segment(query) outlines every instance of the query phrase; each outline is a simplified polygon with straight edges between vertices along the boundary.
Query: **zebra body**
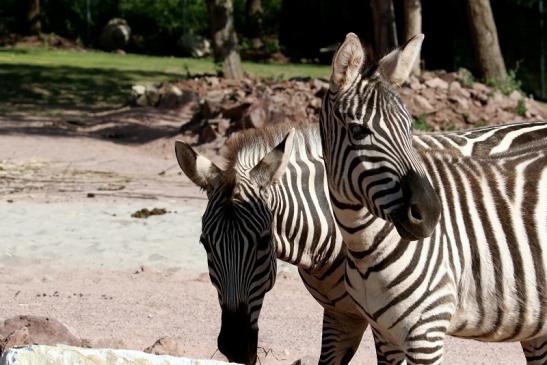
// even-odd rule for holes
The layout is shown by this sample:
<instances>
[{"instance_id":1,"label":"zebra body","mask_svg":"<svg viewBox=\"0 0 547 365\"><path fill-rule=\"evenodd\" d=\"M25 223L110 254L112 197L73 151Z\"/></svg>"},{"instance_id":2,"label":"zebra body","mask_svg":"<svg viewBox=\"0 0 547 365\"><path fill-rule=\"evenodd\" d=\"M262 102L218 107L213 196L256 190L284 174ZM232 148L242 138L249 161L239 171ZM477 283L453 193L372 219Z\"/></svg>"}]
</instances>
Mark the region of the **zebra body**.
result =
<instances>
[{"instance_id":1,"label":"zebra body","mask_svg":"<svg viewBox=\"0 0 547 365\"><path fill-rule=\"evenodd\" d=\"M545 287L547 260L547 195L547 144L539 142L512 152L501 153L503 143L491 149L494 155L488 158L464 157L449 151L431 150L416 151L411 144L410 117L400 100L385 81L398 84L408 76L423 37L417 36L370 68L364 68L364 55L358 37L350 34L335 56L330 90L324 98L320 123L327 177L334 214L348 249L346 264L346 285L348 293L372 326L376 341L379 364L440 364L446 334L487 341L521 341L528 364L547 364L547 335Z\"/></svg>"},{"instance_id":2,"label":"zebra body","mask_svg":"<svg viewBox=\"0 0 547 365\"><path fill-rule=\"evenodd\" d=\"M264 257L271 256L269 270L260 270L260 266L248 265L248 271L234 271L236 276L247 277L258 271L272 283L275 278L275 257L297 266L307 289L324 308L323 337L320 362L326 364L348 363L359 344L367 323L347 293L344 282L346 255L346 250L332 214L329 200L318 126L298 127L293 138L294 150L288 163L283 178L271 188L266 197L262 194L249 194L257 188L245 188L248 195L243 199L252 202L263 201L272 215L260 214L266 221L254 226L261 227L257 236L270 228L272 239L267 245L263 245L261 240L250 239L248 243L263 247ZM450 149L461 154L474 153L487 155L498 146L503 145L507 150L536 138L547 138L547 122L532 123L515 123L462 132L423 134L414 137L414 145L426 148L433 146ZM258 185L247 178L250 172L289 132L290 126L243 132L247 137L238 138L229 145L234 150L226 156L230 166L224 173L230 171L249 186ZM230 247L234 239L219 237L215 238L201 238L208 253L210 275L219 293L219 297L223 311L229 306L222 297L236 287L244 287L238 277L221 281L223 261L222 253L211 249L213 245ZM203 236L214 236L217 224L225 228L228 216L218 214L225 210L225 201L232 192L213 182L216 187L210 189L208 207L203 219ZM191 169L192 163L204 165L203 158L186 146L177 141L177 155L184 171L199 186L208 189L196 176L197 171ZM253 325L257 327L260 303L270 285L265 285L253 298L255 302L251 303L249 293L241 292L232 294L231 298L256 309L251 315ZM233 223L230 229L244 231L247 222L243 219ZM233 260L242 260L240 256L234 256ZM186 153L179 157L179 151ZM242 200L240 192L237 199Z\"/></svg>"}]
</instances>

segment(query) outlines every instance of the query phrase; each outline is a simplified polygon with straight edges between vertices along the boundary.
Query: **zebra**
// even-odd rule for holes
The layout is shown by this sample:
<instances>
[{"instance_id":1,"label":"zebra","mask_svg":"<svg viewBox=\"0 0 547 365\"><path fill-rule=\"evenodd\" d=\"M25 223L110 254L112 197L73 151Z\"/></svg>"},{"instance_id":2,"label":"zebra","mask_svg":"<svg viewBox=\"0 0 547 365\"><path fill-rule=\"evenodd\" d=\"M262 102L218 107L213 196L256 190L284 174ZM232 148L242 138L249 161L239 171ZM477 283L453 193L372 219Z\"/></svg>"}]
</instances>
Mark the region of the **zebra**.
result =
<instances>
[{"instance_id":1,"label":"zebra","mask_svg":"<svg viewBox=\"0 0 547 365\"><path fill-rule=\"evenodd\" d=\"M448 335L485 341L520 341L528 364L547 364L546 286L547 210L547 143L538 141L515 151L499 153L487 158L465 157L443 149L417 150L411 144L411 117L393 88L407 79L424 37L420 34L373 65L367 62L358 37L351 32L334 56L329 90L323 98L320 125L327 179L333 212L347 248L345 281L347 292L371 326L375 336L378 364L441 364L443 357L444 337Z\"/></svg>"},{"instance_id":2,"label":"zebra","mask_svg":"<svg viewBox=\"0 0 547 365\"><path fill-rule=\"evenodd\" d=\"M198 186L207 191L208 200L207 209L204 215L201 240L208 254L209 273L216 287L222 309L222 326L218 342L220 350L232 361L253 365L256 359L259 312L263 297L273 284L276 274L275 257L297 266L301 277L308 290L324 309L320 364L348 364L358 347L367 323L345 291L344 280L346 254L341 235L334 220L329 200L318 125L297 126L293 138L294 149L283 177L268 189L249 177L249 172L258 166L261 160L272 160L284 150L283 140L290 132L291 125L268 127L261 130L246 130L228 142L225 157L229 167L222 170L183 142L177 141L175 145L177 159L183 172ZM414 144L420 148L447 148L462 154L487 154L514 148L537 139L547 139L547 122L530 122L485 127L462 132L422 134L414 137ZM247 251L235 250L225 252L240 240L218 231L228 225L241 236L247 236L245 243L260 249L260 259L249 259ZM238 220L222 213L228 200L236 200L241 211L252 212L255 203L261 213L247 219L243 214ZM251 296L251 285L264 282L268 283ZM230 300L239 304L235 310L228 308ZM227 277L227 271L232 271L232 277ZM235 190L234 179L240 186ZM242 262L247 265L231 266ZM239 343L227 343L231 339ZM256 223L259 218L265 221Z\"/></svg>"}]
</instances>

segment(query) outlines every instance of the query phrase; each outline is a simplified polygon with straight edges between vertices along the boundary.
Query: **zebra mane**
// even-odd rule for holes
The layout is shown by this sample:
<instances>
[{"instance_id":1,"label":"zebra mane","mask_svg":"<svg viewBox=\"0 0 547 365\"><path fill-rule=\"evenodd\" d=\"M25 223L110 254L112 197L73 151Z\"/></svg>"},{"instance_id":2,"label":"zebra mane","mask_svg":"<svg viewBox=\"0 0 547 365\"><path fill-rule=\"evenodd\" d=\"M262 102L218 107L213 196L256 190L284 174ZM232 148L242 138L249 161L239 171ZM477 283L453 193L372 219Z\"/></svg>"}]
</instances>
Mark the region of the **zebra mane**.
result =
<instances>
[{"instance_id":1,"label":"zebra mane","mask_svg":"<svg viewBox=\"0 0 547 365\"><path fill-rule=\"evenodd\" d=\"M223 155L226 162L226 166L225 173L226 179L234 179L237 175L245 172L258 164L263 157L283 140L287 135L291 128L295 128L296 130L293 151L293 155L302 157L310 154L321 155L321 143L319 133L319 127L315 124L308 124L300 123L296 124L288 123L283 123L259 129L248 129L232 136L227 142L226 147L226 151Z\"/></svg>"}]
</instances>

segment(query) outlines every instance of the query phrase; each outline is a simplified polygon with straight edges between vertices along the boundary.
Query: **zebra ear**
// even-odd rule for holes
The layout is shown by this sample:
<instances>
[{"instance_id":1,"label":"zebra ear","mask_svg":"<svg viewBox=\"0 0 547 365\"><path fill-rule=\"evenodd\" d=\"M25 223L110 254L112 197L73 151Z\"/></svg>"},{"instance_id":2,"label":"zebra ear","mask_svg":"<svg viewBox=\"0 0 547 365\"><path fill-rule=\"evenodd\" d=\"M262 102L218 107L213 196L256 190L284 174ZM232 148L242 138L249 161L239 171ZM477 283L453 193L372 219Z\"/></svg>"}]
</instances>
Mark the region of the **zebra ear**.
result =
<instances>
[{"instance_id":1,"label":"zebra ear","mask_svg":"<svg viewBox=\"0 0 547 365\"><path fill-rule=\"evenodd\" d=\"M222 171L208 159L198 153L187 144L177 140L175 143L175 151L177 160L180 167L187 177L195 184L204 190L211 186L211 184L215 177L219 176Z\"/></svg>"},{"instance_id":2,"label":"zebra ear","mask_svg":"<svg viewBox=\"0 0 547 365\"><path fill-rule=\"evenodd\" d=\"M343 43L337 50L333 59L332 68L333 68L330 83L330 89L335 92L345 89L355 78L358 74L364 62L365 56L361 43L357 35L353 33L348 33Z\"/></svg>"},{"instance_id":3,"label":"zebra ear","mask_svg":"<svg viewBox=\"0 0 547 365\"><path fill-rule=\"evenodd\" d=\"M391 52L379 61L379 71L388 81L395 85L400 85L406 81L409 77L415 63L420 53L422 43L424 39L424 34L418 34L407 41L405 45Z\"/></svg>"},{"instance_id":4,"label":"zebra ear","mask_svg":"<svg viewBox=\"0 0 547 365\"><path fill-rule=\"evenodd\" d=\"M259 186L264 187L269 185L281 179L288 164L290 156L292 152L295 130L293 127L284 139L271 151L265 155L262 159L250 172L250 176Z\"/></svg>"}]
</instances>

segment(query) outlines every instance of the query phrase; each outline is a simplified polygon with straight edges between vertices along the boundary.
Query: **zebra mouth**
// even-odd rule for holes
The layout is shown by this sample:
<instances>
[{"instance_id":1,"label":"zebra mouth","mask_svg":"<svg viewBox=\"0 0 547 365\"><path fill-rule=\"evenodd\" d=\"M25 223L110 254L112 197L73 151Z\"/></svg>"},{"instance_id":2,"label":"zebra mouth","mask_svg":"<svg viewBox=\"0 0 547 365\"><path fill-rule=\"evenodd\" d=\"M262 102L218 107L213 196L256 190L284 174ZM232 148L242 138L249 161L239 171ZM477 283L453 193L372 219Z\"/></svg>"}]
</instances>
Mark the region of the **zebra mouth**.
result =
<instances>
[{"instance_id":1,"label":"zebra mouth","mask_svg":"<svg viewBox=\"0 0 547 365\"><path fill-rule=\"evenodd\" d=\"M419 240L423 238L425 238L417 235L405 228L403 224L399 221L398 220L394 220L393 222L397 231L402 238L406 240L413 241Z\"/></svg>"}]
</instances>

